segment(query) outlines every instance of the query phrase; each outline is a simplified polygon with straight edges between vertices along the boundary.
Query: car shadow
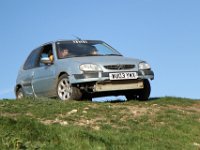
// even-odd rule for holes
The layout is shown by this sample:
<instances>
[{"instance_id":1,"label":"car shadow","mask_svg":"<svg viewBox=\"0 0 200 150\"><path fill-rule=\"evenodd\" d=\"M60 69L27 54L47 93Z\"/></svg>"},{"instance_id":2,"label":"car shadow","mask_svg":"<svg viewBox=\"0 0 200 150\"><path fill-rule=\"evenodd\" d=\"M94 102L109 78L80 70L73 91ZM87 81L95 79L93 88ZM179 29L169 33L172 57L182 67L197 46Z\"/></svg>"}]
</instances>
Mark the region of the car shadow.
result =
<instances>
[{"instance_id":1,"label":"car shadow","mask_svg":"<svg viewBox=\"0 0 200 150\"><path fill-rule=\"evenodd\" d=\"M106 101L109 103L123 103L127 101L125 100L115 100L111 101Z\"/></svg>"},{"instance_id":2,"label":"car shadow","mask_svg":"<svg viewBox=\"0 0 200 150\"><path fill-rule=\"evenodd\" d=\"M145 101L135 100L130 100L133 101L138 101L142 102L155 101L160 99L162 97L150 97L149 100ZM122 100L118 99L120 100L107 101L104 102L113 103L120 103L127 102L127 100Z\"/></svg>"},{"instance_id":3,"label":"car shadow","mask_svg":"<svg viewBox=\"0 0 200 150\"><path fill-rule=\"evenodd\" d=\"M127 102L126 98L124 99L115 99L115 98L107 100L104 96L104 98L99 99L101 100L95 101L94 100L91 102L98 102L111 103L122 103ZM144 101L136 100L129 100L132 101L145 102L151 101L155 101L160 99L162 97L150 97L149 100Z\"/></svg>"}]
</instances>

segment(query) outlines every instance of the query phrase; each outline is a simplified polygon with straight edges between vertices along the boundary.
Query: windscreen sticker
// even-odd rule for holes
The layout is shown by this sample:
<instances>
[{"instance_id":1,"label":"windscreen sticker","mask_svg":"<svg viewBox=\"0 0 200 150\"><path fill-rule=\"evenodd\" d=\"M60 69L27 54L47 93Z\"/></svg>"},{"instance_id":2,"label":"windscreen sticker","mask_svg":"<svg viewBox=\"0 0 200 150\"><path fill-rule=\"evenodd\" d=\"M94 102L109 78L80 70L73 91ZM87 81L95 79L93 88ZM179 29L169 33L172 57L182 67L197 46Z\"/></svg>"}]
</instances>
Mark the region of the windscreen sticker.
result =
<instances>
[{"instance_id":1,"label":"windscreen sticker","mask_svg":"<svg viewBox=\"0 0 200 150\"><path fill-rule=\"evenodd\" d=\"M82 43L80 44L85 43L89 43L87 41L81 40L74 40L73 43L78 43L76 44Z\"/></svg>"}]
</instances>

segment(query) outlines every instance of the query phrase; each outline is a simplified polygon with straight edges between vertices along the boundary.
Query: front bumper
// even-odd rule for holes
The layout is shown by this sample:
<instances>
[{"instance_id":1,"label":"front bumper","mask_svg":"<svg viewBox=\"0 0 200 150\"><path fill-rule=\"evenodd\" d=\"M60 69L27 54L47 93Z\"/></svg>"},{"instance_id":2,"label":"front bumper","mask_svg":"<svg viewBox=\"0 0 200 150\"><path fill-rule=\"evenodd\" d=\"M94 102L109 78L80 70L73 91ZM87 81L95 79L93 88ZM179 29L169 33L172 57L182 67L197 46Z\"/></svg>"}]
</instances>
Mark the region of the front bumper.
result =
<instances>
[{"instance_id":1,"label":"front bumper","mask_svg":"<svg viewBox=\"0 0 200 150\"><path fill-rule=\"evenodd\" d=\"M71 83L74 84L90 82L100 82L107 81L111 80L109 78L109 73L112 73L110 72L87 72L86 74L86 72L82 74L74 74L72 78L71 79ZM140 80L149 79L153 80L154 78L154 73L153 71L149 69L150 70L141 70L137 71L138 77L137 79ZM126 71L121 71L124 72L128 72Z\"/></svg>"},{"instance_id":2,"label":"front bumper","mask_svg":"<svg viewBox=\"0 0 200 150\"><path fill-rule=\"evenodd\" d=\"M117 73L115 72L89 72L82 74L75 74L69 79L71 79L70 83L85 91L90 93L109 92L129 90L133 90L140 89L144 88L143 81L143 80L148 79L154 80L154 74L152 70L139 70L138 72L137 70L138 78L136 79L118 80L110 80L109 75L109 73ZM128 71L120 71L123 72L130 72Z\"/></svg>"},{"instance_id":3,"label":"front bumper","mask_svg":"<svg viewBox=\"0 0 200 150\"><path fill-rule=\"evenodd\" d=\"M93 92L99 92L114 91L120 91L134 89L140 89L144 88L143 81L141 80L126 80L122 81L123 80L119 81L115 81L99 82L96 83L93 88Z\"/></svg>"},{"instance_id":4,"label":"front bumper","mask_svg":"<svg viewBox=\"0 0 200 150\"><path fill-rule=\"evenodd\" d=\"M153 80L154 78L154 72L152 70L148 69L149 70L139 70L138 73L139 77L143 79L149 79Z\"/></svg>"}]
</instances>

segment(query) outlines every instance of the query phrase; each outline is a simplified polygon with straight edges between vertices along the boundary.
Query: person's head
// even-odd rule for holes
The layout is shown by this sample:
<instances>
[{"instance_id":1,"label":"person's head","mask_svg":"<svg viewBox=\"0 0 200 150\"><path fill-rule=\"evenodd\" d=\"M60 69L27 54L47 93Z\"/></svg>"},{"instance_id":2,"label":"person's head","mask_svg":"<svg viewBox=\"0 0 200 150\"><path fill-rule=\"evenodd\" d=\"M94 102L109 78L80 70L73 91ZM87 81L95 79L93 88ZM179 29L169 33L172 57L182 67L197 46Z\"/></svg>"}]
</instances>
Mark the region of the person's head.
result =
<instances>
[{"instance_id":1,"label":"person's head","mask_svg":"<svg viewBox=\"0 0 200 150\"><path fill-rule=\"evenodd\" d=\"M59 55L60 58L64 58L69 54L69 50L67 48L63 48L65 49L60 50Z\"/></svg>"},{"instance_id":2,"label":"person's head","mask_svg":"<svg viewBox=\"0 0 200 150\"><path fill-rule=\"evenodd\" d=\"M96 48L94 47L93 47L90 52L90 54L95 55L99 54L98 53Z\"/></svg>"}]
</instances>

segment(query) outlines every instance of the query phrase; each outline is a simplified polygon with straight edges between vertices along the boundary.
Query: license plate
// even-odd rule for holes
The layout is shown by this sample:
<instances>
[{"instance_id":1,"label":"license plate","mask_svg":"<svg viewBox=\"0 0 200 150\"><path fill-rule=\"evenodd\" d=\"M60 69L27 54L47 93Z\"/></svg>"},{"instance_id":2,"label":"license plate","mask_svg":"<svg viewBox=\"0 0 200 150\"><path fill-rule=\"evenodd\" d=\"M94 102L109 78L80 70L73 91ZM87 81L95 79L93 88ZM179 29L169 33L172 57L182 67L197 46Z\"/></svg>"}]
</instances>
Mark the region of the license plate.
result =
<instances>
[{"instance_id":1,"label":"license plate","mask_svg":"<svg viewBox=\"0 0 200 150\"><path fill-rule=\"evenodd\" d=\"M138 77L138 76L137 72L122 72L118 73L109 73L109 76L110 80L122 80L133 79L137 79Z\"/></svg>"}]
</instances>

